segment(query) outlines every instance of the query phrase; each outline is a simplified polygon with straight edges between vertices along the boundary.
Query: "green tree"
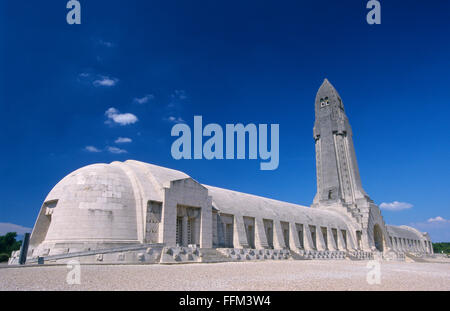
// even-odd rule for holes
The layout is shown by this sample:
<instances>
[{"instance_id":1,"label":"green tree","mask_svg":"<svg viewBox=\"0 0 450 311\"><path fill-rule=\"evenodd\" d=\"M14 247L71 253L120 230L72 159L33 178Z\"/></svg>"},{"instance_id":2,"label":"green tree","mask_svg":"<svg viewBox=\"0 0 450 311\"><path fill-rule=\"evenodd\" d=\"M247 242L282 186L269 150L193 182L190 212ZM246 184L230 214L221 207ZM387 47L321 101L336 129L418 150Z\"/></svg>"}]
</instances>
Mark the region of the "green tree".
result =
<instances>
[{"instance_id":1,"label":"green tree","mask_svg":"<svg viewBox=\"0 0 450 311\"><path fill-rule=\"evenodd\" d=\"M19 250L22 242L16 240L17 234L16 232L10 232L2 236L0 236L0 261L7 261L13 251Z\"/></svg>"},{"instance_id":2,"label":"green tree","mask_svg":"<svg viewBox=\"0 0 450 311\"><path fill-rule=\"evenodd\" d=\"M433 249L434 253L442 253L450 254L450 243L448 242L444 243L433 243Z\"/></svg>"}]
</instances>

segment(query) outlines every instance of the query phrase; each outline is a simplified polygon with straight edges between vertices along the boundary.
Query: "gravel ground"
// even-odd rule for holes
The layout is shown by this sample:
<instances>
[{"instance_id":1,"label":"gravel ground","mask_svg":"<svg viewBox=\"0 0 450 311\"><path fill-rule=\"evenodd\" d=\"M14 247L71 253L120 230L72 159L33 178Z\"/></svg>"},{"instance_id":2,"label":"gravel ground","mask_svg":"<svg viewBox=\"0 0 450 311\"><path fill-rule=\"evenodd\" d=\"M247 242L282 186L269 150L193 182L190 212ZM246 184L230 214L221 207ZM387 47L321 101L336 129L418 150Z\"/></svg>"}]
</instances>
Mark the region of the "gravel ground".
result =
<instances>
[{"instance_id":1,"label":"gravel ground","mask_svg":"<svg viewBox=\"0 0 450 311\"><path fill-rule=\"evenodd\" d=\"M0 290L182 290L232 290L374 290L450 290L450 263L428 263L382 262L380 267L381 271L381 285L368 285L366 278L369 270L367 261L268 261L260 262L202 264L164 265L91 265L81 266L81 285L67 285L66 279L69 269L65 266L55 266L12 268L0 268Z\"/></svg>"}]
</instances>

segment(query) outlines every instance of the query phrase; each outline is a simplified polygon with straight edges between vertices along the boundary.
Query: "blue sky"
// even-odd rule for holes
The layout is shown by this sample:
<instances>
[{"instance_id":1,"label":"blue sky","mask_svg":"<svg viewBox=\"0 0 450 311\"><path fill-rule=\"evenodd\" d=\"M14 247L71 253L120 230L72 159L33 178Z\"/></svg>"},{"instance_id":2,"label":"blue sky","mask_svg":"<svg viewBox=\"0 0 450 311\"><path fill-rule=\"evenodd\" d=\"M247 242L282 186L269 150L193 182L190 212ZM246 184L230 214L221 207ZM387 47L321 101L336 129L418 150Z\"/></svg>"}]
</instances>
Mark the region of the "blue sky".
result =
<instances>
[{"instance_id":1,"label":"blue sky","mask_svg":"<svg viewBox=\"0 0 450 311\"><path fill-rule=\"evenodd\" d=\"M82 25L66 24L66 1L1 1L0 5L0 137L2 145L0 156L0 222L32 227L45 196L60 179L77 168L94 163L135 159L184 171L200 182L306 205L311 204L316 190L313 133L315 93L326 76L341 94L354 132L354 141L364 188L377 204L386 203L383 213L387 224L409 224L429 233L435 241L450 241L449 123L450 47L450 1L381 1L382 25L367 25L366 20L366 1L135 1L81 1ZM170 153L172 126L180 119L193 126L193 115L202 115L204 123L276 123L280 124L280 165L276 171L259 171L260 160L173 160Z\"/></svg>"}]
</instances>

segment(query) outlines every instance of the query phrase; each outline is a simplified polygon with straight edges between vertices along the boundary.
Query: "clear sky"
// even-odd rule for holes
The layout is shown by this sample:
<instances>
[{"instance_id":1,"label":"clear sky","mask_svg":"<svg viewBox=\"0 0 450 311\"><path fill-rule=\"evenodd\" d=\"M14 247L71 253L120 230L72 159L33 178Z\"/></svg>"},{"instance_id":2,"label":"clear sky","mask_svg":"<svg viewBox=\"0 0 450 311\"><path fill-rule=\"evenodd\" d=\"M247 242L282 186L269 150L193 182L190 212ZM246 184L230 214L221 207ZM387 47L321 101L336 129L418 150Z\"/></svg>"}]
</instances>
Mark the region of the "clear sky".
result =
<instances>
[{"instance_id":1,"label":"clear sky","mask_svg":"<svg viewBox=\"0 0 450 311\"><path fill-rule=\"evenodd\" d=\"M450 184L449 180L450 86L450 2L446 0L426 1L381 1L381 25L367 25L365 0L315 1L132 1L81 1L82 25L67 25L66 20L66 1L18 1L0 0L0 199L0 223L32 227L45 197L54 185L67 174L83 166L95 163L135 159L184 171L199 182L310 206L316 190L314 144L312 136L315 93L326 76L342 96L354 134L354 142L364 188L375 202L391 209L384 209L383 213L386 223L397 225L408 224L430 233L434 241L450 241ZM259 171L260 160L174 160L169 152L174 138L170 136L172 126L182 119L192 127L194 115L202 115L204 123L257 123L280 124L280 165L275 171Z\"/></svg>"}]
</instances>

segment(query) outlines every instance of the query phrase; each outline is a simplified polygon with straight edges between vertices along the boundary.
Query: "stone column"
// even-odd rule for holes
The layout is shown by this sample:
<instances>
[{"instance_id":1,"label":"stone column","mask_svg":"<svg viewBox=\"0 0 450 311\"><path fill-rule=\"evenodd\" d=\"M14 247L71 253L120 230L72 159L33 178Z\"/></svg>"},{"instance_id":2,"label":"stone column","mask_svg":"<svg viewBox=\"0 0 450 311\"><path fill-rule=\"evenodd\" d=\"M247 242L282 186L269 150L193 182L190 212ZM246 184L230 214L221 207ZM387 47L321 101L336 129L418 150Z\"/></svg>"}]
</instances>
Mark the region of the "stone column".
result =
<instances>
[{"instance_id":1,"label":"stone column","mask_svg":"<svg viewBox=\"0 0 450 311\"><path fill-rule=\"evenodd\" d=\"M338 242L337 240L338 245L337 246L339 250L343 250L347 249L347 245L346 244L341 230L339 229L337 229ZM348 236L348 232L346 235Z\"/></svg>"},{"instance_id":2,"label":"stone column","mask_svg":"<svg viewBox=\"0 0 450 311\"><path fill-rule=\"evenodd\" d=\"M196 221L199 222L198 217L200 217L200 243L199 243L201 248L212 248L212 234L213 236L212 229L212 197L208 196L206 202L201 206L200 215L198 216Z\"/></svg>"},{"instance_id":3,"label":"stone column","mask_svg":"<svg viewBox=\"0 0 450 311\"><path fill-rule=\"evenodd\" d=\"M362 232L361 239L361 249L365 251L367 251L371 249L369 241L369 239L368 235L367 230L363 230Z\"/></svg>"},{"instance_id":4,"label":"stone column","mask_svg":"<svg viewBox=\"0 0 450 311\"><path fill-rule=\"evenodd\" d=\"M330 250L338 250L338 240L335 241L333 233L331 228L329 227L327 227L328 245ZM337 239L338 239L338 232L336 238Z\"/></svg>"},{"instance_id":5,"label":"stone column","mask_svg":"<svg viewBox=\"0 0 450 311\"><path fill-rule=\"evenodd\" d=\"M188 225L188 216L184 215L182 218L182 236L181 240L182 242L182 246L187 246L188 244L188 231L187 233ZM192 231L192 228L191 229Z\"/></svg>"},{"instance_id":6,"label":"stone column","mask_svg":"<svg viewBox=\"0 0 450 311\"><path fill-rule=\"evenodd\" d=\"M296 224L292 222L290 222L289 225L289 232L290 236L289 241L289 248L294 251L297 249L300 249L300 243L297 230Z\"/></svg>"},{"instance_id":7,"label":"stone column","mask_svg":"<svg viewBox=\"0 0 450 311\"><path fill-rule=\"evenodd\" d=\"M327 248L322 231L322 228L319 226L317 226L316 229L316 237L318 237L318 244L317 246L318 250L326 250Z\"/></svg>"},{"instance_id":8,"label":"stone column","mask_svg":"<svg viewBox=\"0 0 450 311\"><path fill-rule=\"evenodd\" d=\"M249 246L245 230L243 216L241 215L234 215L233 242L235 248L248 248Z\"/></svg>"},{"instance_id":9,"label":"stone column","mask_svg":"<svg viewBox=\"0 0 450 311\"><path fill-rule=\"evenodd\" d=\"M346 233L347 239L347 249L352 250L356 250L357 248L357 242L356 231L352 229L354 228L349 228L349 230L347 230L347 235Z\"/></svg>"},{"instance_id":10,"label":"stone column","mask_svg":"<svg viewBox=\"0 0 450 311\"><path fill-rule=\"evenodd\" d=\"M177 206L176 201L172 200L170 193L170 189L164 187L164 199L162 211L161 223L159 227L159 234L160 240L168 246L176 246L176 234L177 210Z\"/></svg>"},{"instance_id":11,"label":"stone column","mask_svg":"<svg viewBox=\"0 0 450 311\"><path fill-rule=\"evenodd\" d=\"M273 229L274 239L273 243L274 245L274 249L281 249L285 247L286 246L284 240L283 232L281 224L281 222L277 220L274 220L273 225Z\"/></svg>"},{"instance_id":12,"label":"stone column","mask_svg":"<svg viewBox=\"0 0 450 311\"><path fill-rule=\"evenodd\" d=\"M305 250L314 250L314 244L312 240L312 237L310 229L308 224L304 224L304 246Z\"/></svg>"},{"instance_id":13,"label":"stone column","mask_svg":"<svg viewBox=\"0 0 450 311\"><path fill-rule=\"evenodd\" d=\"M423 240L419 240L419 246L420 252L422 252L423 254L424 250Z\"/></svg>"},{"instance_id":14,"label":"stone column","mask_svg":"<svg viewBox=\"0 0 450 311\"><path fill-rule=\"evenodd\" d=\"M255 248L268 248L268 243L265 230L264 225L262 218L255 218Z\"/></svg>"}]
</instances>

